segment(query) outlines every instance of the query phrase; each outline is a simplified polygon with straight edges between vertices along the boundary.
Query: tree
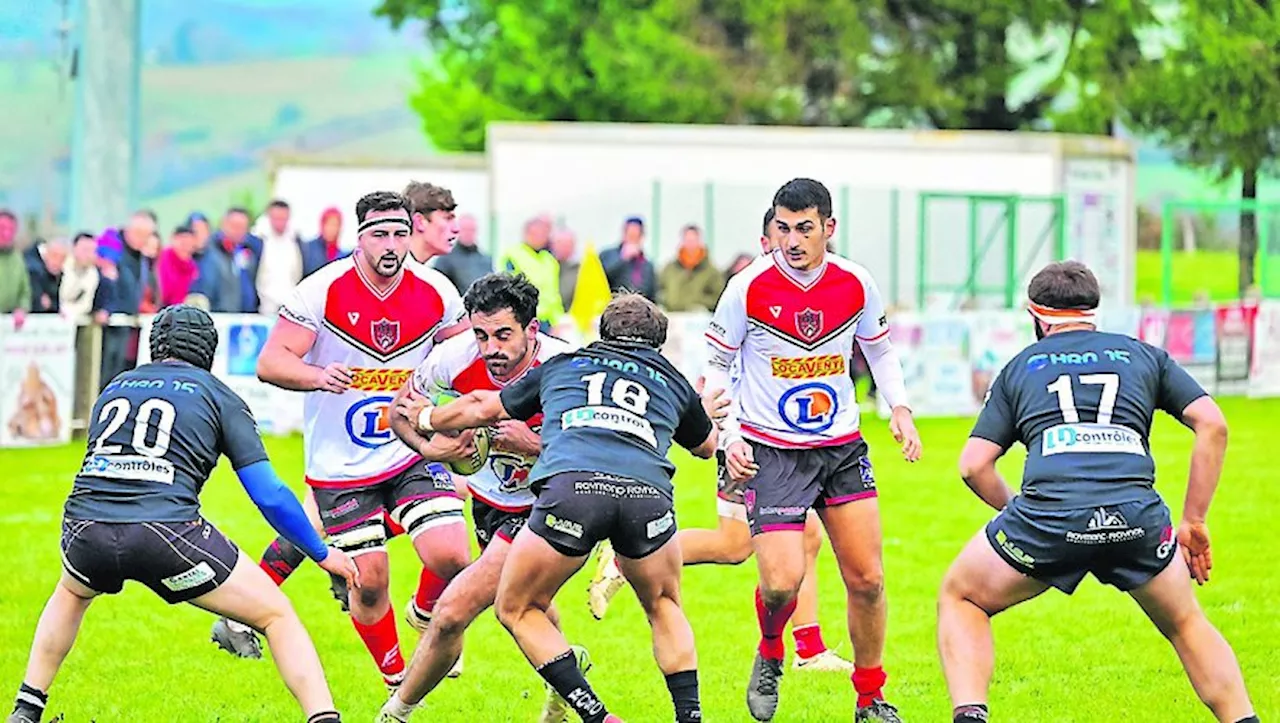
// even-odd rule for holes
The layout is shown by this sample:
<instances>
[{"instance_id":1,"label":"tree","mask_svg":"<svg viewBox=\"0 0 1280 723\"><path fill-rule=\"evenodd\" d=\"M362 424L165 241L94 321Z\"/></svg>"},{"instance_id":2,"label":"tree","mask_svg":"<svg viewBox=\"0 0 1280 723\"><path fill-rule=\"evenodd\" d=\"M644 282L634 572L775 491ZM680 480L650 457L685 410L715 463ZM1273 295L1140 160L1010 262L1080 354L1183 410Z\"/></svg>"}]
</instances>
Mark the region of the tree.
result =
<instances>
[{"instance_id":1,"label":"tree","mask_svg":"<svg viewBox=\"0 0 1280 723\"><path fill-rule=\"evenodd\" d=\"M428 134L438 146L451 150L481 150L489 121L521 119L629 122L722 123L736 114L740 84L723 44L698 43L695 34L705 29L697 4L688 0L473 0L463 3L440 0L384 0L375 12L398 26L412 17L423 21L434 58L420 72L420 85L410 102L423 118Z\"/></svg>"},{"instance_id":2,"label":"tree","mask_svg":"<svg viewBox=\"0 0 1280 723\"><path fill-rule=\"evenodd\" d=\"M1180 42L1166 50L1163 56L1137 68L1125 100L1133 125L1169 144L1181 160L1212 171L1223 181L1239 173L1242 201L1256 201L1258 173L1274 164L1280 144L1280 18L1269 0L1187 0L1171 23L1179 32ZM1253 284L1257 249L1256 214L1243 207L1240 216L1239 291L1243 296Z\"/></svg>"}]
</instances>

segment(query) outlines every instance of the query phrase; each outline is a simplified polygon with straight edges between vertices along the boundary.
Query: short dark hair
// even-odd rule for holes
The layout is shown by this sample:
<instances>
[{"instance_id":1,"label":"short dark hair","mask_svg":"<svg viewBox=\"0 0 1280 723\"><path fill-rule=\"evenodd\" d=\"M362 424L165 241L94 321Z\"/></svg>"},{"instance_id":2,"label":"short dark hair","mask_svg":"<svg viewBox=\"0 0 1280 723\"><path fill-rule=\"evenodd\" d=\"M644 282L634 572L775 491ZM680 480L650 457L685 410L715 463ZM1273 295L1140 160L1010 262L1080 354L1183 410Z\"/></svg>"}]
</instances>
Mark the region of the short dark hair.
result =
<instances>
[{"instance_id":1,"label":"short dark hair","mask_svg":"<svg viewBox=\"0 0 1280 723\"><path fill-rule=\"evenodd\" d=\"M273 200L269 203L268 208L282 208L288 210L290 207L288 203L282 199L276 199Z\"/></svg>"},{"instance_id":2,"label":"short dark hair","mask_svg":"<svg viewBox=\"0 0 1280 723\"><path fill-rule=\"evenodd\" d=\"M686 233L691 231L696 233L702 236L702 230L697 224L693 223L687 223L682 227L681 232L682 235Z\"/></svg>"},{"instance_id":3,"label":"short dark hair","mask_svg":"<svg viewBox=\"0 0 1280 723\"><path fill-rule=\"evenodd\" d=\"M0 218L8 218L17 223L18 219L15 213L6 208L0 208Z\"/></svg>"},{"instance_id":4,"label":"short dark hair","mask_svg":"<svg viewBox=\"0 0 1280 723\"><path fill-rule=\"evenodd\" d=\"M357 202L355 211L358 224L364 222L368 214L372 212L381 212L402 209L412 216L412 208L408 199L400 194L389 191L375 191L360 198Z\"/></svg>"},{"instance_id":5,"label":"short dark hair","mask_svg":"<svg viewBox=\"0 0 1280 723\"><path fill-rule=\"evenodd\" d=\"M640 294L625 292L615 296L602 313L599 323L600 336L602 340L638 343L655 348L661 348L667 339L668 319L654 303Z\"/></svg>"},{"instance_id":6,"label":"short dark hair","mask_svg":"<svg viewBox=\"0 0 1280 723\"><path fill-rule=\"evenodd\" d=\"M784 208L794 212L803 211L810 208L815 208L820 218L825 219L832 217L832 199L829 191L823 184L815 180L807 178L796 178L783 185L775 194L772 205L776 208Z\"/></svg>"},{"instance_id":7,"label":"short dark hair","mask_svg":"<svg viewBox=\"0 0 1280 723\"><path fill-rule=\"evenodd\" d=\"M643 218L639 216L630 216L625 219L624 224L624 228L628 226L633 224L638 226L643 230L645 226Z\"/></svg>"},{"instance_id":8,"label":"short dark hair","mask_svg":"<svg viewBox=\"0 0 1280 723\"><path fill-rule=\"evenodd\" d=\"M238 206L231 207L225 212L224 217L232 215L244 215L247 219L250 215L246 208Z\"/></svg>"},{"instance_id":9,"label":"short dark hair","mask_svg":"<svg viewBox=\"0 0 1280 723\"><path fill-rule=\"evenodd\" d=\"M767 236L769 235L769 231L776 215L775 208L771 206L767 210L764 215L762 225L762 235Z\"/></svg>"},{"instance_id":10,"label":"short dark hair","mask_svg":"<svg viewBox=\"0 0 1280 723\"><path fill-rule=\"evenodd\" d=\"M1091 270L1083 263L1072 260L1051 263L1035 274L1028 286L1028 298L1035 304L1057 309L1096 309L1100 301L1100 288L1097 279Z\"/></svg>"},{"instance_id":11,"label":"short dark hair","mask_svg":"<svg viewBox=\"0 0 1280 723\"><path fill-rule=\"evenodd\" d=\"M87 239L96 243L96 236L90 232L84 231L80 231L73 236L71 243L73 246L81 240L83 239Z\"/></svg>"},{"instance_id":12,"label":"short dark hair","mask_svg":"<svg viewBox=\"0 0 1280 723\"><path fill-rule=\"evenodd\" d=\"M194 233L192 227L185 225L179 225L173 229L171 235L185 234L189 235Z\"/></svg>"},{"instance_id":13,"label":"short dark hair","mask_svg":"<svg viewBox=\"0 0 1280 723\"><path fill-rule=\"evenodd\" d=\"M529 325L536 316L540 290L523 274L499 273L490 273L474 281L465 293L463 300L464 306L468 314L480 313L490 315L509 308L522 327Z\"/></svg>"},{"instance_id":14,"label":"short dark hair","mask_svg":"<svg viewBox=\"0 0 1280 723\"><path fill-rule=\"evenodd\" d=\"M155 211L149 208L143 208L136 211L135 214L149 217L153 224L158 223L158 217Z\"/></svg>"},{"instance_id":15,"label":"short dark hair","mask_svg":"<svg viewBox=\"0 0 1280 723\"><path fill-rule=\"evenodd\" d=\"M442 187L417 181L411 181L404 190L402 195L408 200L408 209L410 214L419 213L426 215L438 210L451 211L456 209L457 204L450 190Z\"/></svg>"}]
</instances>

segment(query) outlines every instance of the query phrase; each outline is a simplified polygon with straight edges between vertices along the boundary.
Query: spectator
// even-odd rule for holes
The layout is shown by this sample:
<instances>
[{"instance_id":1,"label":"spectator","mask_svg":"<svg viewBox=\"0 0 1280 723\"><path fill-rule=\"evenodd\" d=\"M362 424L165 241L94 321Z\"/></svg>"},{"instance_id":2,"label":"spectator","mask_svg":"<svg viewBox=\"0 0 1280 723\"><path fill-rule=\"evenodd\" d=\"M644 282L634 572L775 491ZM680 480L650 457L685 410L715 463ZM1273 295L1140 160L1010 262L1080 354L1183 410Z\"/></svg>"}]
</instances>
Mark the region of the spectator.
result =
<instances>
[{"instance_id":1,"label":"spectator","mask_svg":"<svg viewBox=\"0 0 1280 723\"><path fill-rule=\"evenodd\" d=\"M322 212L320 220L320 233L316 238L303 244L302 249L303 277L308 276L327 264L350 253L339 249L339 240L343 221L341 211L334 207L329 207Z\"/></svg>"},{"instance_id":2,"label":"spectator","mask_svg":"<svg viewBox=\"0 0 1280 723\"><path fill-rule=\"evenodd\" d=\"M452 282L460 293L464 293L475 280L493 271L493 263L491 257L481 251L477 245L477 222L474 216L465 214L458 218L459 230L456 244L448 254L436 258L435 268Z\"/></svg>"},{"instance_id":3,"label":"spectator","mask_svg":"<svg viewBox=\"0 0 1280 723\"><path fill-rule=\"evenodd\" d=\"M144 277L143 254L155 232L155 225L150 214L140 211L134 213L122 231L113 230L113 234L104 234L106 241L100 240L99 254L109 261L115 260L112 272L106 272L115 276L112 292L104 305L109 314L134 317L139 313L142 301ZM136 359L137 330L130 325L114 325L105 327L103 337L101 385L103 389L117 374L132 368L131 360ZM118 248L112 243L113 239L122 242Z\"/></svg>"},{"instance_id":4,"label":"spectator","mask_svg":"<svg viewBox=\"0 0 1280 723\"><path fill-rule=\"evenodd\" d=\"M260 218L254 228L254 234L262 240L259 269L254 278L259 299L257 310L264 314L275 315L280 307L288 298L303 276L303 258L301 237L291 223L291 212L288 203L277 198L270 203L265 214Z\"/></svg>"},{"instance_id":5,"label":"spectator","mask_svg":"<svg viewBox=\"0 0 1280 723\"><path fill-rule=\"evenodd\" d=\"M551 225L550 217L543 215L527 220L524 227L524 242L506 250L499 264L504 271L522 274L539 290L537 316L544 331L548 331L559 323L564 314L564 310L559 293L559 263L548 249Z\"/></svg>"},{"instance_id":6,"label":"spectator","mask_svg":"<svg viewBox=\"0 0 1280 723\"><path fill-rule=\"evenodd\" d=\"M639 293L655 303L659 300L655 269L645 256L643 249L645 235L643 219L633 216L625 220L622 240L618 247L604 251L601 255L600 259L611 289L615 291L623 289Z\"/></svg>"},{"instance_id":7,"label":"spectator","mask_svg":"<svg viewBox=\"0 0 1280 723\"><path fill-rule=\"evenodd\" d=\"M160 236L157 232L153 232L142 249L141 274L142 295L139 306L139 313L146 314L156 313L160 307L157 264L163 244Z\"/></svg>"},{"instance_id":8,"label":"spectator","mask_svg":"<svg viewBox=\"0 0 1280 723\"><path fill-rule=\"evenodd\" d=\"M726 271L725 278L726 284L728 279L735 275L748 266L754 261L756 257L745 253L739 253L732 261Z\"/></svg>"},{"instance_id":9,"label":"spectator","mask_svg":"<svg viewBox=\"0 0 1280 723\"><path fill-rule=\"evenodd\" d=\"M59 313L59 288L67 255L67 248L65 242L60 240L38 241L24 253L31 289L31 301L30 312L35 313Z\"/></svg>"},{"instance_id":10,"label":"spectator","mask_svg":"<svg viewBox=\"0 0 1280 723\"><path fill-rule=\"evenodd\" d=\"M206 216L200 212L192 212L188 217L184 225L191 229L195 242L195 247L199 250L206 248L211 234L210 226Z\"/></svg>"},{"instance_id":11,"label":"spectator","mask_svg":"<svg viewBox=\"0 0 1280 723\"><path fill-rule=\"evenodd\" d=\"M29 275L22 256L16 249L17 218L12 212L0 208L0 314L13 314L15 329L21 329L31 304L31 289Z\"/></svg>"},{"instance_id":12,"label":"spectator","mask_svg":"<svg viewBox=\"0 0 1280 723\"><path fill-rule=\"evenodd\" d=\"M560 266L559 279L559 286L563 307L566 311L571 309L581 264L575 257L576 245L576 236L573 231L565 227L561 227L552 234L550 245L551 252L556 258Z\"/></svg>"},{"instance_id":13,"label":"spectator","mask_svg":"<svg viewBox=\"0 0 1280 723\"><path fill-rule=\"evenodd\" d=\"M60 313L78 323L84 324L94 317L101 321L101 317L97 312L102 311L105 293L109 286L100 283L100 276L97 266L97 241L92 234L81 232L73 239L71 253L71 262L64 267L59 293L60 301Z\"/></svg>"},{"instance_id":14,"label":"spectator","mask_svg":"<svg viewBox=\"0 0 1280 723\"><path fill-rule=\"evenodd\" d=\"M219 230L210 236L208 247L198 261L199 271L193 292L208 298L209 311L229 313L254 313L258 311L258 298L256 283L262 247L262 241L249 233L249 214L244 208L233 207L224 214Z\"/></svg>"},{"instance_id":15,"label":"spectator","mask_svg":"<svg viewBox=\"0 0 1280 723\"><path fill-rule=\"evenodd\" d=\"M184 303L187 298L200 270L194 257L196 249L196 237L193 230L186 226L180 226L172 231L169 245L161 251L156 264L156 273L159 291L159 303L161 308Z\"/></svg>"},{"instance_id":16,"label":"spectator","mask_svg":"<svg viewBox=\"0 0 1280 723\"><path fill-rule=\"evenodd\" d=\"M665 266L661 274L659 287L664 309L670 312L682 312L700 310L713 311L725 284L724 276L710 261L699 227L690 223L682 229L682 239L678 249L677 258Z\"/></svg>"}]
</instances>

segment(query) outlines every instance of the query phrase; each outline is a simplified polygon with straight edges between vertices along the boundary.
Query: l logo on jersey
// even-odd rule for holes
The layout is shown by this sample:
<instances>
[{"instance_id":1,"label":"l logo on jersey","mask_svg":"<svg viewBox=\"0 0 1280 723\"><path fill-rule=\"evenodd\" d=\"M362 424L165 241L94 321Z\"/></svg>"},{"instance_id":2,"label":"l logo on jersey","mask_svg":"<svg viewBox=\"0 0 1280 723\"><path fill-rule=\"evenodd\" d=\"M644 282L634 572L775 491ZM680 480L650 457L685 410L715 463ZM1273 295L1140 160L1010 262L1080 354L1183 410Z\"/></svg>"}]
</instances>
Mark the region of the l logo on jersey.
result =
<instances>
[{"instance_id":1,"label":"l logo on jersey","mask_svg":"<svg viewBox=\"0 0 1280 723\"><path fill-rule=\"evenodd\" d=\"M383 318L377 321L371 322L371 333L374 344L380 351L387 352L396 346L400 339L400 322Z\"/></svg>"},{"instance_id":2,"label":"l logo on jersey","mask_svg":"<svg viewBox=\"0 0 1280 723\"><path fill-rule=\"evenodd\" d=\"M391 441L393 437L390 423L391 405L393 397L385 395L379 395L366 398L351 406L346 413L346 430L351 440L358 446L370 449L375 449Z\"/></svg>"},{"instance_id":3,"label":"l logo on jersey","mask_svg":"<svg viewBox=\"0 0 1280 723\"><path fill-rule=\"evenodd\" d=\"M804 310L796 313L795 318L796 328L799 335L807 341L813 341L821 334L823 326L823 312L806 307Z\"/></svg>"},{"instance_id":4,"label":"l logo on jersey","mask_svg":"<svg viewBox=\"0 0 1280 723\"><path fill-rule=\"evenodd\" d=\"M815 382L796 386L786 392L778 401L778 412L784 423L794 431L804 433L818 433L826 431L834 424L839 407L839 401L834 389L827 384Z\"/></svg>"}]
</instances>

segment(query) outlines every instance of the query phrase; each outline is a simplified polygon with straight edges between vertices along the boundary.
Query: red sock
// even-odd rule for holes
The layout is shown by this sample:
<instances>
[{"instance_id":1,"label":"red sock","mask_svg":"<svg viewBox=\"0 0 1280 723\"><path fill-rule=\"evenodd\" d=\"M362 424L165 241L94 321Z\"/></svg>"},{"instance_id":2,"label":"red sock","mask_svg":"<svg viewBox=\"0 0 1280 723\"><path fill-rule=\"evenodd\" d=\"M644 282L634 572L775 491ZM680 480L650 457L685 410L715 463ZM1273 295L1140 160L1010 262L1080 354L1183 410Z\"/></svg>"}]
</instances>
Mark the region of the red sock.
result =
<instances>
[{"instance_id":1,"label":"red sock","mask_svg":"<svg viewBox=\"0 0 1280 723\"><path fill-rule=\"evenodd\" d=\"M793 636L795 640L797 657L808 659L825 652L827 648L822 638L820 627L818 623L793 627Z\"/></svg>"},{"instance_id":2,"label":"red sock","mask_svg":"<svg viewBox=\"0 0 1280 723\"><path fill-rule=\"evenodd\" d=\"M767 610L758 586L755 592L755 602L758 620L762 636L758 651L762 657L774 660L781 660L786 656L782 638L786 625L796 608L796 602L794 598L777 610Z\"/></svg>"},{"instance_id":3,"label":"red sock","mask_svg":"<svg viewBox=\"0 0 1280 723\"><path fill-rule=\"evenodd\" d=\"M422 612L433 612L434 606L448 584L449 580L440 578L425 565L421 570L419 584L415 594L415 604Z\"/></svg>"},{"instance_id":4,"label":"red sock","mask_svg":"<svg viewBox=\"0 0 1280 723\"><path fill-rule=\"evenodd\" d=\"M394 610L389 608L383 618L371 625L365 625L352 618L354 626L384 676L397 676L405 670L405 664L400 651L394 614Z\"/></svg>"},{"instance_id":5,"label":"red sock","mask_svg":"<svg viewBox=\"0 0 1280 723\"><path fill-rule=\"evenodd\" d=\"M881 690L887 678L882 667L878 666L873 668L855 668L851 680L858 695L857 702L857 707L861 708L871 705L875 700L883 698Z\"/></svg>"}]
</instances>

